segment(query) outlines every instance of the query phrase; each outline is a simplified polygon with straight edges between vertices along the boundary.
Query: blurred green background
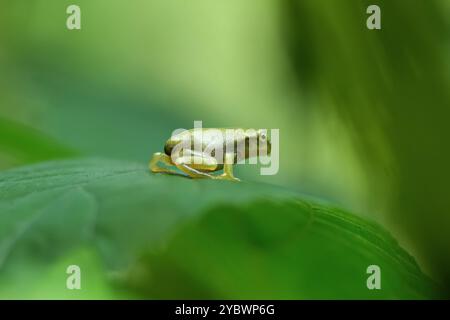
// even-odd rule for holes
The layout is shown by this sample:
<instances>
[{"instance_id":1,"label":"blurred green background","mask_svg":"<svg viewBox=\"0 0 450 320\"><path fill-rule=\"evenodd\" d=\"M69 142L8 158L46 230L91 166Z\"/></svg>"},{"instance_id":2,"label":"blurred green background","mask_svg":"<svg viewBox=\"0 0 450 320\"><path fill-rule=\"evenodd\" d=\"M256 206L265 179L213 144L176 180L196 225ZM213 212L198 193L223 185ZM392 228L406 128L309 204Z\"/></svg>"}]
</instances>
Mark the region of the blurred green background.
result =
<instances>
[{"instance_id":1,"label":"blurred green background","mask_svg":"<svg viewBox=\"0 0 450 320\"><path fill-rule=\"evenodd\" d=\"M194 120L202 120L204 127L280 128L280 170L276 176L259 176L257 167L238 167L238 176L244 179L280 185L322 198L377 221L393 233L403 247L413 254L425 272L450 291L450 150L449 146L450 128L450 2L446 0L376 0L254 0L248 1L172 0L130 1L0 0L0 170L50 159L78 156L100 156L146 163L153 152L162 151L164 142L175 128L191 128ZM69 31L66 27L66 7L74 3L81 7L82 30ZM382 30L368 30L366 8L371 4L380 5L382 12Z\"/></svg>"}]
</instances>

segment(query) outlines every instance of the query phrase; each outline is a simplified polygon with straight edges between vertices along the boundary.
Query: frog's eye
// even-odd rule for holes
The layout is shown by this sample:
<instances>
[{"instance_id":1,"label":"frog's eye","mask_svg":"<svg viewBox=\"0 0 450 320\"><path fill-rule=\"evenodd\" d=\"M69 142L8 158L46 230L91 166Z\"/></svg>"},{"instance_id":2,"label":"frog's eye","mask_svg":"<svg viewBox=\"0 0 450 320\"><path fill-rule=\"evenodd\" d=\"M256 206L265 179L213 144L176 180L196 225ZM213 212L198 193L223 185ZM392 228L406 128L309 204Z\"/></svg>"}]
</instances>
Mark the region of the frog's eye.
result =
<instances>
[{"instance_id":1,"label":"frog's eye","mask_svg":"<svg viewBox=\"0 0 450 320\"><path fill-rule=\"evenodd\" d=\"M266 134L265 133L261 133L260 137L262 141L263 139L263 142L266 138Z\"/></svg>"}]
</instances>

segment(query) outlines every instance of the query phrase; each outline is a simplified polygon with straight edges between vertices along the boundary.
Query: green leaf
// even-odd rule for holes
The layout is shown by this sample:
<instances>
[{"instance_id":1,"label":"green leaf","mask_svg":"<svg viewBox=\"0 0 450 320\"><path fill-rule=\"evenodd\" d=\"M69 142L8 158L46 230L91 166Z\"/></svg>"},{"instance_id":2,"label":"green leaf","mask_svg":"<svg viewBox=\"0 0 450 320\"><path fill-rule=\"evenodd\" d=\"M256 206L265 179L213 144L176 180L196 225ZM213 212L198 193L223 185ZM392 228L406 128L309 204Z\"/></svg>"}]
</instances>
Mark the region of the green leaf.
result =
<instances>
[{"instance_id":1,"label":"green leaf","mask_svg":"<svg viewBox=\"0 0 450 320\"><path fill-rule=\"evenodd\" d=\"M71 298L65 288L65 263L92 265L82 272L82 287L95 286L92 290L81 290L77 298L144 297L149 298L409 298L417 299L432 298L436 293L434 285L420 270L412 257L407 254L386 231L380 227L332 206L282 188L263 184L188 179L183 177L151 174L143 164L97 159L55 161L11 170L0 173L0 297L34 297L45 282L44 297ZM367 266L374 264L381 267L381 290L367 290ZM98 274L105 279L93 286L93 274ZM84 253L96 260L90 264Z\"/></svg>"}]
</instances>

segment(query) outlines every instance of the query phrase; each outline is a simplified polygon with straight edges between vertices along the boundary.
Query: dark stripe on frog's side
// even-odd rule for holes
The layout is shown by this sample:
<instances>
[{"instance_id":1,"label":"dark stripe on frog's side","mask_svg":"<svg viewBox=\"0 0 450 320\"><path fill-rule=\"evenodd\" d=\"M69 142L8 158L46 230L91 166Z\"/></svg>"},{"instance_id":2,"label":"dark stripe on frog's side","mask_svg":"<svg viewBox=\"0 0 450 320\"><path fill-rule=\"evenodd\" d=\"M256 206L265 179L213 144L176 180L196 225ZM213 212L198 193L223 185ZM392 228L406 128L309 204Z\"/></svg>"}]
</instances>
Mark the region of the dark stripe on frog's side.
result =
<instances>
[{"instance_id":1,"label":"dark stripe on frog's side","mask_svg":"<svg viewBox=\"0 0 450 320\"><path fill-rule=\"evenodd\" d=\"M183 141L179 140L170 139L165 143L164 148L164 153L169 156L173 155L172 154L172 152L176 145L177 145ZM191 141L191 150L194 150L194 143L195 142Z\"/></svg>"},{"instance_id":2,"label":"dark stripe on frog's side","mask_svg":"<svg viewBox=\"0 0 450 320\"><path fill-rule=\"evenodd\" d=\"M164 151L166 155L171 156L172 151L175 146L176 144L178 144L173 141L169 140L165 143L164 147Z\"/></svg>"}]
</instances>

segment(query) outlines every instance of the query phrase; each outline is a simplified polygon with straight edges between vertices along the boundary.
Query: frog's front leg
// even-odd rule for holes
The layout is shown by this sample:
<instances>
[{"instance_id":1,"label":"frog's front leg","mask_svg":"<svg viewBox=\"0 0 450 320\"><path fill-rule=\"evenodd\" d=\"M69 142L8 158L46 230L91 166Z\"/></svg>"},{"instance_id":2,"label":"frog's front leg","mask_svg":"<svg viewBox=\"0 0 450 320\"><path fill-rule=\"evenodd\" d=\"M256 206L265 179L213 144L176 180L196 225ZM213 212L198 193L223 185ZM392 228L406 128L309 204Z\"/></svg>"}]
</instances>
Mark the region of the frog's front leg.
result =
<instances>
[{"instance_id":1,"label":"frog's front leg","mask_svg":"<svg viewBox=\"0 0 450 320\"><path fill-rule=\"evenodd\" d=\"M235 154L229 153L225 155L225 162L223 166L223 174L219 175L220 176L215 176L215 179L229 180L234 181L241 181L233 175L234 155Z\"/></svg>"}]
</instances>

